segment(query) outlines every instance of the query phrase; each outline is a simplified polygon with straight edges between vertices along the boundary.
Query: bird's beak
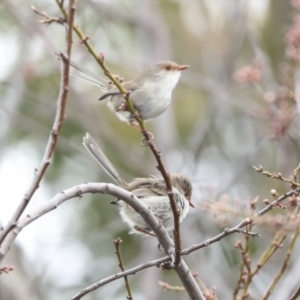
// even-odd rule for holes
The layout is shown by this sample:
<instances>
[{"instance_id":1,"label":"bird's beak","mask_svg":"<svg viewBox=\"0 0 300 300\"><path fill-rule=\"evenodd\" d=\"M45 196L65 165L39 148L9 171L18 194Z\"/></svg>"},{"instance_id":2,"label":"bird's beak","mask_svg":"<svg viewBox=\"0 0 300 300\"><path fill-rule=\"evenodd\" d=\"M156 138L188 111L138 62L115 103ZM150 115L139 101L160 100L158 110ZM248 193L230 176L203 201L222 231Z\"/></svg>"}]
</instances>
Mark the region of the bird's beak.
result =
<instances>
[{"instance_id":1,"label":"bird's beak","mask_svg":"<svg viewBox=\"0 0 300 300\"><path fill-rule=\"evenodd\" d=\"M187 65L179 65L178 70L181 71L182 71L189 68L191 66Z\"/></svg>"},{"instance_id":2,"label":"bird's beak","mask_svg":"<svg viewBox=\"0 0 300 300\"><path fill-rule=\"evenodd\" d=\"M189 201L189 205L194 208L195 208L194 204L193 203Z\"/></svg>"}]
</instances>

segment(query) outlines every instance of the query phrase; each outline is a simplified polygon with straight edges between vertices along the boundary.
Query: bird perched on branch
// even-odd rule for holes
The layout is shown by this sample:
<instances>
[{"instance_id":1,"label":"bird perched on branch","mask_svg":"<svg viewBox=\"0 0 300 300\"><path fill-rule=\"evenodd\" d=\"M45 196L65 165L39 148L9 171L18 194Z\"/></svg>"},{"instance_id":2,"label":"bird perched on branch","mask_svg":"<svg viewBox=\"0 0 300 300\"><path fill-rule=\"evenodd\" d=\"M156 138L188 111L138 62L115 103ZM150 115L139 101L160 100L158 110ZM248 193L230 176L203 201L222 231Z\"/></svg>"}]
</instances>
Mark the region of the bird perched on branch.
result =
<instances>
[{"instance_id":1,"label":"bird perched on branch","mask_svg":"<svg viewBox=\"0 0 300 300\"><path fill-rule=\"evenodd\" d=\"M115 182L117 185L130 192L146 204L167 230L170 230L174 228L174 223L173 212L171 207L165 182L161 176L154 176L147 178L135 178L132 182L128 183L123 180L116 169L108 159L89 133L87 133L83 140L83 145L92 156ZM179 219L180 223L184 219L189 211L189 206L195 207L191 202L192 188L190 180L186 177L180 174L170 174L171 183L177 208L180 214ZM120 214L123 220L130 227L130 233L145 235L154 235L152 231L144 220L134 209L121 199L117 199L111 203L118 205Z\"/></svg>"},{"instance_id":2,"label":"bird perched on branch","mask_svg":"<svg viewBox=\"0 0 300 300\"><path fill-rule=\"evenodd\" d=\"M190 67L187 65L180 65L171 61L163 61L155 64L146 69L140 76L133 80L121 83L122 85L130 94L130 98L139 116L144 120L154 118L162 114L170 104L172 96L172 92L178 82L182 71ZM116 86L110 84L101 77L81 67L75 63L70 62L70 65L82 73L75 76L77 76L90 82L98 86L104 93L99 100L109 99L108 103L108 107L117 114L120 119L133 125L137 125L134 118L128 110L124 97Z\"/></svg>"}]
</instances>

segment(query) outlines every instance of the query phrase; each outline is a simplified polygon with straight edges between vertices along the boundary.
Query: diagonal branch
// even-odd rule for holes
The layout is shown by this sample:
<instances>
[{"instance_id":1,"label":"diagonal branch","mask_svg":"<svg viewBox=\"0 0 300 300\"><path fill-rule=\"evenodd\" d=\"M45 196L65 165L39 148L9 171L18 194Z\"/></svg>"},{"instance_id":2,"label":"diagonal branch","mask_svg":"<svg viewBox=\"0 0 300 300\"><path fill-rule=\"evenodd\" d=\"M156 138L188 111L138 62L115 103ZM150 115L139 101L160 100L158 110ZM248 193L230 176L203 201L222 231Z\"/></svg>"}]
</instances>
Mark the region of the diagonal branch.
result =
<instances>
[{"instance_id":1,"label":"diagonal branch","mask_svg":"<svg viewBox=\"0 0 300 300\"><path fill-rule=\"evenodd\" d=\"M299 228L297 228L294 233L291 241L289 245L287 254L281 267L278 273L273 279L271 284L267 291L263 297L262 300L268 300L271 294L274 290L279 280L280 280L284 273L287 267L290 260L291 254L294 248L295 244L300 232L299 233Z\"/></svg>"},{"instance_id":2,"label":"diagonal branch","mask_svg":"<svg viewBox=\"0 0 300 300\"><path fill-rule=\"evenodd\" d=\"M119 263L119 266L122 272L124 272L125 271L122 259L120 248L120 244L122 243L122 239L120 237L113 241L116 250L115 254L116 253ZM128 278L126 275L124 277L125 285L128 295L126 298L126 299L131 300L133 300L132 294Z\"/></svg>"},{"instance_id":3,"label":"diagonal branch","mask_svg":"<svg viewBox=\"0 0 300 300\"><path fill-rule=\"evenodd\" d=\"M59 94L57 102L57 107L56 114L52 128L45 151L43 158L40 165L36 171L33 179L29 187L19 205L11 218L0 234L0 244L1 244L9 231L13 229L22 214L26 208L31 199L35 192L39 187L39 185L51 161L55 148L58 138L65 116L65 110L66 104L69 88L69 58L71 53L72 39L72 30L74 21L75 13L75 0L70 0L69 6L69 10L68 27L66 38L66 55L60 54L61 58L63 62L62 75Z\"/></svg>"},{"instance_id":4,"label":"diagonal branch","mask_svg":"<svg viewBox=\"0 0 300 300\"><path fill-rule=\"evenodd\" d=\"M295 291L293 295L288 299L290 300L294 300L298 299L298 298L300 295L300 287L299 285L296 291Z\"/></svg>"},{"instance_id":5,"label":"diagonal branch","mask_svg":"<svg viewBox=\"0 0 300 300\"><path fill-rule=\"evenodd\" d=\"M175 264L179 264L181 248L180 225L180 213L178 210L174 196L170 175L166 170L162 161L160 151L156 147L153 141L152 135L146 128L144 124L143 119L139 116L134 107L130 99L130 92L126 90L110 71L105 63L103 54L98 54L90 42L89 37L85 35L78 25L74 24L73 28L76 33L88 50L98 63L102 69L104 73L114 84L120 91L124 97L129 111L134 118L135 118L139 125L146 142L145 145L149 146L158 164L157 168L161 173L165 181L168 194L169 197L174 219L174 230L175 252ZM62 4L60 0L55 0L61 11L65 19L67 19L68 15Z\"/></svg>"}]
</instances>

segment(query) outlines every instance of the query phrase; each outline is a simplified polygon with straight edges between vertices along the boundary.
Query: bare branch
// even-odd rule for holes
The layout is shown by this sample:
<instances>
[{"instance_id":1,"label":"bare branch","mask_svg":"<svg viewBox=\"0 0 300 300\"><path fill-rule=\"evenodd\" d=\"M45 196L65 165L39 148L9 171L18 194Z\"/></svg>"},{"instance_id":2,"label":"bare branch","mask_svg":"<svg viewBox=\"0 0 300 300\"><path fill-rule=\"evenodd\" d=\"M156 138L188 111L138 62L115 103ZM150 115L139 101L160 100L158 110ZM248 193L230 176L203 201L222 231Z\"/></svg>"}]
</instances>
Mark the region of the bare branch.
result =
<instances>
[{"instance_id":1,"label":"bare branch","mask_svg":"<svg viewBox=\"0 0 300 300\"><path fill-rule=\"evenodd\" d=\"M69 299L71 300L75 300L79 299L83 296L95 290L108 283L116 280L125 276L132 275L136 274L137 272L147 268L155 266L159 266L163 263L171 260L170 259L169 257L166 257L162 258L144 263L138 266L123 272L117 273L113 275L99 281L83 289L78 293Z\"/></svg>"},{"instance_id":2,"label":"bare branch","mask_svg":"<svg viewBox=\"0 0 300 300\"><path fill-rule=\"evenodd\" d=\"M297 290L295 292L290 298L289 300L296 300L300 295L300 286L298 286Z\"/></svg>"},{"instance_id":3,"label":"bare branch","mask_svg":"<svg viewBox=\"0 0 300 300\"><path fill-rule=\"evenodd\" d=\"M40 165L36 171L33 179L29 187L19 205L11 218L0 234L0 244L2 243L9 231L13 229L22 214L30 201L35 192L39 187L39 185L48 167L51 162L52 156L54 152L60 131L65 117L65 109L69 88L69 59L71 51L72 41L72 30L74 21L75 13L75 0L70 0L69 8L68 29L66 37L66 55L60 54L63 62L62 73L59 95L58 97L56 114L52 128L45 151L43 158Z\"/></svg>"},{"instance_id":4,"label":"bare branch","mask_svg":"<svg viewBox=\"0 0 300 300\"><path fill-rule=\"evenodd\" d=\"M144 219L156 235L161 245L169 257L164 258L155 262L161 262L173 261L174 257L174 244L164 228L146 205L130 193L112 184L96 183L86 183L66 190L58 194L44 205L38 208L20 220L14 230L10 232L2 245L0 249L0 262L9 249L16 237L23 228L41 216L56 208L65 201L76 197L80 197L86 193L98 193L109 194L122 199L136 210ZM199 244L194 245L182 251L180 255L186 255L194 251L207 246L220 240L228 235L236 232L240 232L254 236L258 236L258 234L241 229L245 226L253 223L253 219L247 218L235 226L225 230L216 236L205 241ZM204 299L198 286L195 282L191 273L182 258L180 263L174 266L175 271L177 272L190 296L194 295L194 299ZM256 214L257 218L273 208L277 204L293 194L299 193L298 189L290 191L283 195ZM98 288L108 282L112 281L112 279L105 279L81 291L74 299L78 299L87 293ZM135 272L154 265L151 262L136 268ZM119 276L112 276L117 279L131 273L132 269L119 274Z\"/></svg>"},{"instance_id":5,"label":"bare branch","mask_svg":"<svg viewBox=\"0 0 300 300\"><path fill-rule=\"evenodd\" d=\"M143 218L157 237L160 244L168 256L168 259L173 262L175 254L174 251L174 243L163 226L147 206L131 193L118 187L113 184L101 183L86 183L68 189L61 192L55 196L45 204L39 207L21 219L16 225L13 230L9 232L0 248L0 263L21 230L35 220L47 213L55 209L64 202L75 197L82 197L83 194L90 193L96 193L109 194L123 200L137 211ZM205 300L205 299L185 262L181 259L178 265L174 265L174 270L176 271L189 295L193 299ZM79 298L73 298L78 299L86 294L81 291ZM93 290L97 289L93 286ZM91 292L90 288L87 292Z\"/></svg>"},{"instance_id":6,"label":"bare branch","mask_svg":"<svg viewBox=\"0 0 300 300\"><path fill-rule=\"evenodd\" d=\"M300 188L295 189L291 190L290 191L281 196L277 199L268 205L263 209L256 214L258 217L263 215L267 212L271 210L284 200L289 197L295 194L299 194L300 190Z\"/></svg>"},{"instance_id":7,"label":"bare branch","mask_svg":"<svg viewBox=\"0 0 300 300\"><path fill-rule=\"evenodd\" d=\"M0 268L0 275L3 273L9 274L10 272L14 270L14 267L12 266L4 266Z\"/></svg>"},{"instance_id":8,"label":"bare branch","mask_svg":"<svg viewBox=\"0 0 300 300\"><path fill-rule=\"evenodd\" d=\"M99 281L83 289L69 300L77 300L79 299L88 293L95 290L108 283L128 275L133 275L142 270L150 267L157 266L161 266L166 263L171 261L171 257L165 257L144 263L139 266L133 268L123 272L115 274ZM224 232L220 234L213 238L207 240L201 243L185 249L181 253L181 255L187 255L194 251L195 251L201 248L206 247L215 242L220 240L228 235L236 232L240 232L240 227L246 225L249 220L242 222L236 226L230 229L224 230ZM185 272L181 270L180 274ZM202 299L200 298L191 298L194 299ZM189 275L193 276L189 271ZM185 282L186 280L182 281ZM186 286L185 287L187 290Z\"/></svg>"},{"instance_id":9,"label":"bare branch","mask_svg":"<svg viewBox=\"0 0 300 300\"><path fill-rule=\"evenodd\" d=\"M41 23L47 26L53 23L54 22L59 24L63 24L67 21L66 20L58 17L52 17L45 13L44 11L40 11L37 9L32 5L31 4L31 9L37 14L43 17L43 19L38 21Z\"/></svg>"},{"instance_id":10,"label":"bare branch","mask_svg":"<svg viewBox=\"0 0 300 300\"><path fill-rule=\"evenodd\" d=\"M294 187L300 187L300 183L297 182L284 177L283 177L281 173L272 173L264 170L262 166L260 165L259 167L251 166L255 169L254 170L268 177L277 179L291 184L293 188ZM299 165L294 172L297 174Z\"/></svg>"},{"instance_id":11,"label":"bare branch","mask_svg":"<svg viewBox=\"0 0 300 300\"><path fill-rule=\"evenodd\" d=\"M242 293L239 298L242 298L248 294L248 290L251 283L255 275L258 274L259 270L267 263L276 251L282 247L282 244L284 240L285 240L287 235L286 230L286 226L284 226L283 226L281 230L277 232L273 240L269 245L261 257L256 265L255 269L250 272L249 269L246 275L246 280L244 277L243 289ZM290 219L292 215L289 215L287 219L285 225L288 225L287 224ZM299 211L299 208L297 208L297 215Z\"/></svg>"},{"instance_id":12,"label":"bare branch","mask_svg":"<svg viewBox=\"0 0 300 300\"><path fill-rule=\"evenodd\" d=\"M155 233L161 245L169 256L156 260L148 262L126 271L114 275L100 281L82 290L70 299L78 299L90 292L93 291L107 283L128 275L134 274L139 271L152 266L161 264L172 260L173 250L174 244L163 227L146 205L130 193L112 184L96 183L86 183L66 190L58 194L44 205L36 209L25 217L21 219L13 232L8 235L0 250L0 262L3 257L18 234L24 227L43 215L56 208L65 201L76 197L80 197L86 193L98 193L109 194L122 199L136 210L145 220L150 227ZM251 235L252 236L258 236L258 234L241 229L245 226L253 223L253 219L247 218L232 228L226 229L221 233L214 237L185 249L181 253L181 255L187 255L192 252L207 246L220 240L228 235L237 232ZM184 286L191 296L191 291L196 295L194 299L204 299L199 289L190 278L193 276L181 258L180 265L173 267L183 281ZM299 192L298 190L291 190L285 194L256 214L257 217L261 216L274 207L278 201L282 201L288 197Z\"/></svg>"},{"instance_id":13,"label":"bare branch","mask_svg":"<svg viewBox=\"0 0 300 300\"><path fill-rule=\"evenodd\" d=\"M120 248L120 244L122 243L122 239L120 237L113 241L116 251L117 252L115 252L118 258L120 270L124 272L125 271L121 255ZM128 278L126 275L124 276L125 286L128 293L128 296L126 298L129 300L133 300L133 299L129 283Z\"/></svg>"},{"instance_id":14,"label":"bare branch","mask_svg":"<svg viewBox=\"0 0 300 300\"><path fill-rule=\"evenodd\" d=\"M294 233L292 239L288 248L288 251L281 268L280 269L278 273L274 278L271 284L266 293L262 299L262 300L266 300L269 299L270 294L273 292L278 282L284 273L288 265L292 251L293 251L295 244L300 232L299 229L300 228L297 228Z\"/></svg>"}]
</instances>

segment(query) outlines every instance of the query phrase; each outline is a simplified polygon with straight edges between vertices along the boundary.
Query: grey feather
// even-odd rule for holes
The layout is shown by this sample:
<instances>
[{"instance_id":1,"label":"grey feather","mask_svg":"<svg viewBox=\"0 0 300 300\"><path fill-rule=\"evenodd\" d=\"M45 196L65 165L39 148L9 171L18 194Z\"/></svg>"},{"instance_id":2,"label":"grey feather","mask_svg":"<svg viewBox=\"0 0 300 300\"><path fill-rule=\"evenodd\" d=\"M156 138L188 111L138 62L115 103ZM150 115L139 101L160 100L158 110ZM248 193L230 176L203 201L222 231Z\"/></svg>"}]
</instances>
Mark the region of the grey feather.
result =
<instances>
[{"instance_id":1,"label":"grey feather","mask_svg":"<svg viewBox=\"0 0 300 300\"><path fill-rule=\"evenodd\" d=\"M112 164L92 137L89 133L86 133L86 135L83 139L83 144L84 146L87 150L100 165L111 178L119 185L124 187L128 184L123 180L118 172Z\"/></svg>"}]
</instances>

